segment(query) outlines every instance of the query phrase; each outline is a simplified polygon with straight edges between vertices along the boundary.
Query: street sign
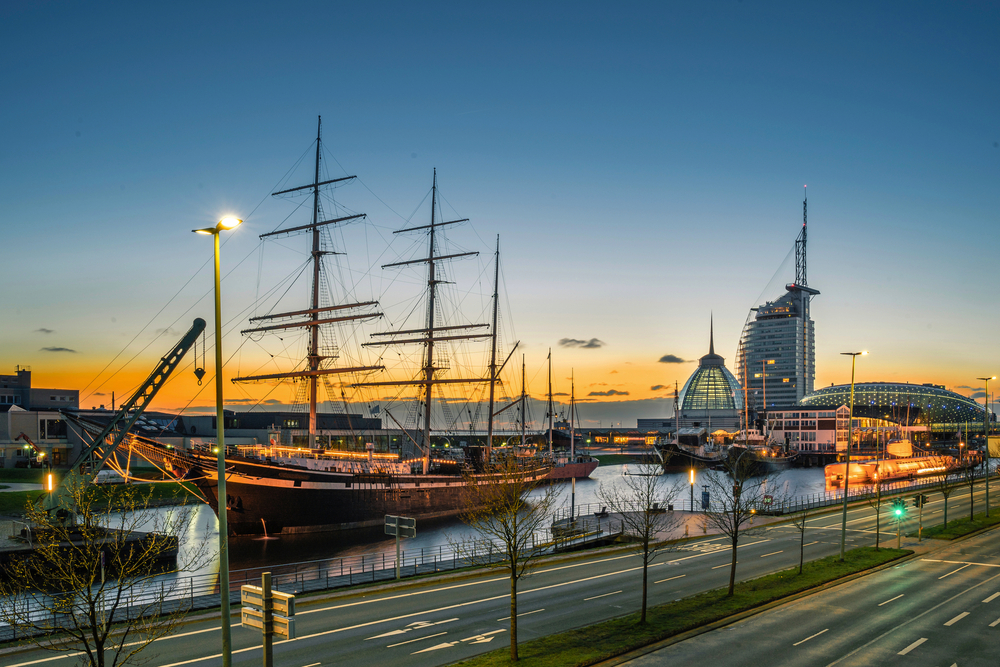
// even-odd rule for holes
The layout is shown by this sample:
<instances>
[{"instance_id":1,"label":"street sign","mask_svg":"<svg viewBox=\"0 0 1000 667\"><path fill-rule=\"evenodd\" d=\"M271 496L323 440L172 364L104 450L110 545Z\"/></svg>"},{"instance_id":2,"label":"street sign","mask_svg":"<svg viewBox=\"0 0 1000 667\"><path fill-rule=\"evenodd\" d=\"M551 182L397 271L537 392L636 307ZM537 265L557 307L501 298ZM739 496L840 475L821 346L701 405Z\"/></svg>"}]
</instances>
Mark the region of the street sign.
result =
<instances>
[{"instance_id":1,"label":"street sign","mask_svg":"<svg viewBox=\"0 0 1000 667\"><path fill-rule=\"evenodd\" d=\"M771 505L773 502L773 496L771 495L764 495L763 498L763 504L766 505Z\"/></svg>"},{"instance_id":2,"label":"street sign","mask_svg":"<svg viewBox=\"0 0 1000 667\"><path fill-rule=\"evenodd\" d=\"M386 515L385 520L385 534L405 538L411 538L416 536L416 522L415 518Z\"/></svg>"},{"instance_id":3,"label":"street sign","mask_svg":"<svg viewBox=\"0 0 1000 667\"><path fill-rule=\"evenodd\" d=\"M271 590L271 572L264 572L262 576L262 586L245 585L241 587L241 622L244 626L262 630L265 667L273 666L272 636L276 635L290 639L295 639L295 615L294 595Z\"/></svg>"}]
</instances>

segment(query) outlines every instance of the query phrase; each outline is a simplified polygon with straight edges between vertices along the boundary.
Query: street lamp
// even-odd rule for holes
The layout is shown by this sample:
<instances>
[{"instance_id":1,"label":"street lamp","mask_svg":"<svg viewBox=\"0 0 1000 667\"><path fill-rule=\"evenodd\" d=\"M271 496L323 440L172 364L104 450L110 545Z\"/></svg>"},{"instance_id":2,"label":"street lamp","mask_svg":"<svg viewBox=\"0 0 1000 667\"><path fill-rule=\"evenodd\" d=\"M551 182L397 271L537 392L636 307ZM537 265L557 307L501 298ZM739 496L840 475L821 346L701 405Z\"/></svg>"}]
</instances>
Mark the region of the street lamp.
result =
<instances>
[{"instance_id":1,"label":"street lamp","mask_svg":"<svg viewBox=\"0 0 1000 667\"><path fill-rule=\"evenodd\" d=\"M995 380L997 376L976 378L985 382L984 399L984 428L985 450L986 473L985 478L985 493L986 515L988 519L990 509L989 492L990 460L988 427L989 419L989 395L988 384L990 380Z\"/></svg>"},{"instance_id":2,"label":"street lamp","mask_svg":"<svg viewBox=\"0 0 1000 667\"><path fill-rule=\"evenodd\" d=\"M694 513L694 497L695 475L695 471L693 467L690 470L690 511Z\"/></svg>"},{"instance_id":3,"label":"street lamp","mask_svg":"<svg viewBox=\"0 0 1000 667\"><path fill-rule=\"evenodd\" d=\"M852 357L851 387L850 392L847 449L847 455L844 479L844 492L840 560L843 561L845 555L847 518L850 465L850 457L853 434L853 415L854 399L855 367L856 357L860 355L868 355L867 351L853 352L840 353L843 355Z\"/></svg>"},{"instance_id":4,"label":"street lamp","mask_svg":"<svg viewBox=\"0 0 1000 667\"><path fill-rule=\"evenodd\" d=\"M231 647L231 632L228 547L227 504L225 463L224 412L222 373L223 369L221 315L220 243L219 238L221 231L234 229L243 221L232 216L226 216L213 228L191 230L195 233L214 236L214 246L215 342L216 388L218 487L217 497L219 525L220 569L220 590L223 667L231 667L232 662Z\"/></svg>"}]
</instances>

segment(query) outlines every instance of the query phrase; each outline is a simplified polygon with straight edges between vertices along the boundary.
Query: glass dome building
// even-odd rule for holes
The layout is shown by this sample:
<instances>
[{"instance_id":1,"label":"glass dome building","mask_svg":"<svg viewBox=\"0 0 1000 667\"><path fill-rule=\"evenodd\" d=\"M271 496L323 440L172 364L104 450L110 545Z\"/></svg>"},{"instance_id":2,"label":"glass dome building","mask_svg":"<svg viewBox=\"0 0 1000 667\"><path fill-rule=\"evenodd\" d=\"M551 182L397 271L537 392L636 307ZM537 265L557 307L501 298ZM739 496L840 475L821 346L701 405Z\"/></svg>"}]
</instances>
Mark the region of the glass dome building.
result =
<instances>
[{"instance_id":1,"label":"glass dome building","mask_svg":"<svg viewBox=\"0 0 1000 667\"><path fill-rule=\"evenodd\" d=\"M742 387L735 377L725 366L725 359L714 352L714 333L710 327L710 348L708 354L700 358L698 367L687 380L678 398L682 426L706 427L734 430L739 428L740 414L743 409Z\"/></svg>"},{"instance_id":2,"label":"glass dome building","mask_svg":"<svg viewBox=\"0 0 1000 667\"><path fill-rule=\"evenodd\" d=\"M854 416L884 419L905 425L921 424L930 426L935 430L953 430L969 423L970 430L981 432L985 408L971 399L932 384L917 385L905 383L872 382L868 383L855 383ZM799 402L800 407L832 409L848 404L850 400L850 384L825 387L802 398Z\"/></svg>"}]
</instances>

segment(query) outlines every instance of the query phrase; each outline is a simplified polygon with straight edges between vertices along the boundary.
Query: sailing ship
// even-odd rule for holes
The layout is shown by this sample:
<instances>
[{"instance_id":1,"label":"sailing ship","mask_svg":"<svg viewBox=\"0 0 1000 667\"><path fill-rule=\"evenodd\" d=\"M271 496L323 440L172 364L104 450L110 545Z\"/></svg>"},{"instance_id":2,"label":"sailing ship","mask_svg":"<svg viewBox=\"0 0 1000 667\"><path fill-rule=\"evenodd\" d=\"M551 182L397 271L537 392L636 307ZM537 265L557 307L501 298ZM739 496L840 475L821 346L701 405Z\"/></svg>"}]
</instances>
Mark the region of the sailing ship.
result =
<instances>
[{"instance_id":1,"label":"sailing ship","mask_svg":"<svg viewBox=\"0 0 1000 667\"><path fill-rule=\"evenodd\" d=\"M557 480L589 478L599 465L599 459L588 455L578 455L576 451L576 437L575 378L571 380L569 435L569 451L556 452L553 447L553 422L554 414L552 395L551 370L551 349L548 356L548 402L546 416L549 420L548 431L548 455L553 464L552 468L545 478L547 480Z\"/></svg>"},{"instance_id":2,"label":"sailing ship","mask_svg":"<svg viewBox=\"0 0 1000 667\"><path fill-rule=\"evenodd\" d=\"M231 534L321 531L380 525L387 514L421 518L444 517L462 512L465 485L504 482L490 473L486 463L493 460L495 390L501 367L497 362L499 238L496 249L491 323L453 324L440 322L438 290L445 281L438 270L443 262L474 256L479 252L442 254L439 239L442 229L468 220L438 220L438 190L436 169L431 190L430 224L407 227L394 233L425 233L428 241L426 256L382 265L382 269L426 265L426 313L423 326L374 332L364 347L423 346L421 369L410 379L381 379L373 376L386 371L385 363L336 365L338 354L325 354L320 338L322 326L351 322L370 322L383 317L377 300L322 304L323 257L331 253L321 243L320 229L365 218L363 213L323 220L321 198L322 188L347 182L355 176L321 180L322 128L321 119L316 140L316 160L313 183L273 193L277 195L309 193L312 197L312 222L264 234L260 238L297 233L311 234L312 292L308 308L252 317L253 327L241 333L254 336L297 329L309 332L308 353L298 370L235 377L233 383L292 380L306 383L309 410L307 447L279 447L274 442L225 452L227 498L219 499L215 453L193 449L183 453L148 450L145 454L169 460L175 476L194 482L216 514L225 506ZM375 443L366 443L365 453L321 447L317 445L318 384L331 376L349 377L340 387L349 388L419 387L422 398L422 430L408 429L387 409L382 412L399 427L404 444L397 453L375 451ZM489 396L488 436L484 447L470 447L459 455L431 453L431 428L435 389L443 385L486 385ZM488 372L464 377L447 377L438 356L438 347L455 340L491 342ZM528 481L543 480L552 465L535 457L521 456L520 472ZM418 453L418 458L406 459L406 451ZM136 448L156 449L148 442Z\"/></svg>"}]
</instances>

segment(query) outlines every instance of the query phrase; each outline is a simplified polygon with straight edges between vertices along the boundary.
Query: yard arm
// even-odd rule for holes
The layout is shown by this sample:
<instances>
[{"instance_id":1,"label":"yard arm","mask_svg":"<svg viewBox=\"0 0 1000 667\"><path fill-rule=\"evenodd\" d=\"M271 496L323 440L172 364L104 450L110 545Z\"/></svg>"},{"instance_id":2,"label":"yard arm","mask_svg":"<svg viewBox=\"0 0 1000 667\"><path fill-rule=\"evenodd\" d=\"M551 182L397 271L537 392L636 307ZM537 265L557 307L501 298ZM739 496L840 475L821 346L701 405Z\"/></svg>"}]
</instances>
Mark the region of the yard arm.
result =
<instances>
[{"instance_id":1,"label":"yard arm","mask_svg":"<svg viewBox=\"0 0 1000 667\"><path fill-rule=\"evenodd\" d=\"M171 351L163 357L149 376L136 391L121 407L104 427L84 449L42 502L44 509L50 513L55 512L58 519L66 523L75 523L74 491L81 485L90 483L90 477L102 468L127 436L129 431L170 376L200 334L204 331L206 324L203 319L197 318L190 329Z\"/></svg>"}]
</instances>

